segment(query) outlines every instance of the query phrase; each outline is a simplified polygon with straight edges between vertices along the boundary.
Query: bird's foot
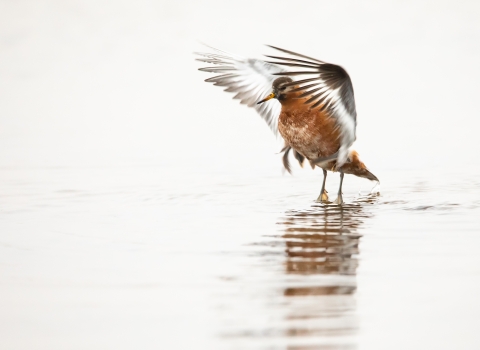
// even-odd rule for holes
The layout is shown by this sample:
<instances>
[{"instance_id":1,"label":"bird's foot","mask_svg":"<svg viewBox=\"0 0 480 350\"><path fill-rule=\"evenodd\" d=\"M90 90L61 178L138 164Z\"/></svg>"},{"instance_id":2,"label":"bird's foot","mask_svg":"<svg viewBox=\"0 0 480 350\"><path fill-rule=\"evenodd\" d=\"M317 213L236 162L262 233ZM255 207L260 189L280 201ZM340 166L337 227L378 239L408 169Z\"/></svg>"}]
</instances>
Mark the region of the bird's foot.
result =
<instances>
[{"instance_id":1,"label":"bird's foot","mask_svg":"<svg viewBox=\"0 0 480 350\"><path fill-rule=\"evenodd\" d=\"M337 198L333 203L339 205L340 205L344 204L343 197L344 196L340 193Z\"/></svg>"},{"instance_id":2,"label":"bird's foot","mask_svg":"<svg viewBox=\"0 0 480 350\"><path fill-rule=\"evenodd\" d=\"M324 190L319 196L316 201L318 203L329 203L329 200L328 195L326 190Z\"/></svg>"}]
</instances>

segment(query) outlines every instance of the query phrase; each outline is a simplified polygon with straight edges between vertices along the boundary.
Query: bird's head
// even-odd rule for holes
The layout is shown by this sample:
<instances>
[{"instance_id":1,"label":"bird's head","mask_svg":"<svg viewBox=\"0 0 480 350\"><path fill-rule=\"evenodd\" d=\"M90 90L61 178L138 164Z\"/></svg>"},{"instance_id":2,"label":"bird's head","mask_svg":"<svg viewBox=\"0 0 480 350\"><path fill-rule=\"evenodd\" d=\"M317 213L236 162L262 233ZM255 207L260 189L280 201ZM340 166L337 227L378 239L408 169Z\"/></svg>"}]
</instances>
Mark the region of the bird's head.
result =
<instances>
[{"instance_id":1,"label":"bird's head","mask_svg":"<svg viewBox=\"0 0 480 350\"><path fill-rule=\"evenodd\" d=\"M280 101L284 100L289 92L294 88L294 85L290 85L288 84L292 82L292 79L288 77L280 77L273 81L272 86L272 93L270 94L262 100L256 104L260 104L274 98Z\"/></svg>"},{"instance_id":2,"label":"bird's head","mask_svg":"<svg viewBox=\"0 0 480 350\"><path fill-rule=\"evenodd\" d=\"M370 180L379 182L378 178L374 174L369 171L363 162L359 158L357 151L351 150L347 162L342 166L341 170L348 174L352 174Z\"/></svg>"}]
</instances>

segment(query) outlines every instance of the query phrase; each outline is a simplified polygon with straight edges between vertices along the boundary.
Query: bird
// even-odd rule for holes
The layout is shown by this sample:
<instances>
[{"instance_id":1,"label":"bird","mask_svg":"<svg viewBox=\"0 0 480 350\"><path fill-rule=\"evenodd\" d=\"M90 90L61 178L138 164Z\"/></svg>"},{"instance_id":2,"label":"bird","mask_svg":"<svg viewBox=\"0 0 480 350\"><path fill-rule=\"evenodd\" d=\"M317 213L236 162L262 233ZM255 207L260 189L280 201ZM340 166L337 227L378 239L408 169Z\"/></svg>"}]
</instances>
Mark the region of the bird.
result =
<instances>
[{"instance_id":1,"label":"bird","mask_svg":"<svg viewBox=\"0 0 480 350\"><path fill-rule=\"evenodd\" d=\"M340 183L336 199L333 204L344 205L342 189L344 174L349 174L379 182L378 178L368 170L356 151L351 149L356 137L357 116L352 82L347 72L343 67L271 45L266 45L272 49L278 51L281 55L265 55L269 60L246 58L207 46L212 52L195 52L196 60L210 65L198 69L215 75L204 81L224 88L224 91L235 93L233 97L249 107L254 108L266 122L276 136L284 139L283 162L286 171L291 172L288 156L291 150L301 166L308 160L312 168L319 167L323 172L323 179L320 194L316 201L322 203L330 203L326 187L327 171L340 172Z\"/></svg>"}]
</instances>

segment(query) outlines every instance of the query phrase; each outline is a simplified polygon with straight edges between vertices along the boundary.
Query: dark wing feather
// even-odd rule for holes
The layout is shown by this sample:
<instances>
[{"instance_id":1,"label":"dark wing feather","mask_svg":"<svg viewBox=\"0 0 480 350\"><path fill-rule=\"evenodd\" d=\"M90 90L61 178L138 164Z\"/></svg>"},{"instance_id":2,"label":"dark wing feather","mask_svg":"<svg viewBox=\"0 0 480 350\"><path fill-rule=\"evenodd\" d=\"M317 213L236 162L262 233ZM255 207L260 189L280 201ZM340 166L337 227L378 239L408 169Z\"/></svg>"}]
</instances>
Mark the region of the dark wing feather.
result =
<instances>
[{"instance_id":1,"label":"dark wing feather","mask_svg":"<svg viewBox=\"0 0 480 350\"><path fill-rule=\"evenodd\" d=\"M284 146L284 148L280 151L284 153L282 157L282 160L284 167L287 171L287 172L291 174L291 170L290 163L288 157L289 153L292 149L290 146ZM302 168L304 163L305 157L294 149L293 150L293 152L294 156L299 163Z\"/></svg>"},{"instance_id":2,"label":"dark wing feather","mask_svg":"<svg viewBox=\"0 0 480 350\"><path fill-rule=\"evenodd\" d=\"M287 146L282 149L282 150L284 153L282 160L284 167L287 171L287 172L291 174L291 169L288 157L289 153L291 149L291 147Z\"/></svg>"},{"instance_id":3,"label":"dark wing feather","mask_svg":"<svg viewBox=\"0 0 480 350\"><path fill-rule=\"evenodd\" d=\"M316 108L327 111L336 121L341 134L341 145L338 153L337 164L339 167L344 164L348 156L348 150L355 140L356 126L356 120L357 116L356 112L353 87L351 80L346 70L340 66L322 61L290 51L276 47L270 46L272 48L297 58L274 56L266 56L277 60L268 62L277 65L289 67L288 71L275 73L275 75L282 76L290 76L290 77L315 75L315 77L294 81L286 85L297 86L293 91L297 91L301 93L299 98L305 98L305 103L312 108Z\"/></svg>"}]
</instances>

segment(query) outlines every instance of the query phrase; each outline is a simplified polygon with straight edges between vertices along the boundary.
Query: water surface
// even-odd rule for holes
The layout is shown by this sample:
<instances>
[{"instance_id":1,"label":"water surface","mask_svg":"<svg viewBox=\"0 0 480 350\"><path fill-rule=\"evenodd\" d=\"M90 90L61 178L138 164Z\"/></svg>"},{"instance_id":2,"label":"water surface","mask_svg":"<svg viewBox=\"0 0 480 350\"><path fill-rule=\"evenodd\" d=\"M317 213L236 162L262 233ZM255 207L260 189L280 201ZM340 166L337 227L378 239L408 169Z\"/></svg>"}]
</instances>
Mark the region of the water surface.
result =
<instances>
[{"instance_id":1,"label":"water surface","mask_svg":"<svg viewBox=\"0 0 480 350\"><path fill-rule=\"evenodd\" d=\"M431 176L427 173L406 172L404 177L393 171L383 174L381 193L369 193L373 183L346 177L344 206L315 204L314 200L320 187L320 174L289 176L251 176L178 171L167 176L164 167L86 168L1 168L1 272L2 342L6 348L64 348L142 348L281 349L338 349L471 348L478 345L477 329L480 319L480 258L478 254L480 221L480 193L476 174ZM335 193L336 179L331 176L328 189Z\"/></svg>"}]
</instances>

